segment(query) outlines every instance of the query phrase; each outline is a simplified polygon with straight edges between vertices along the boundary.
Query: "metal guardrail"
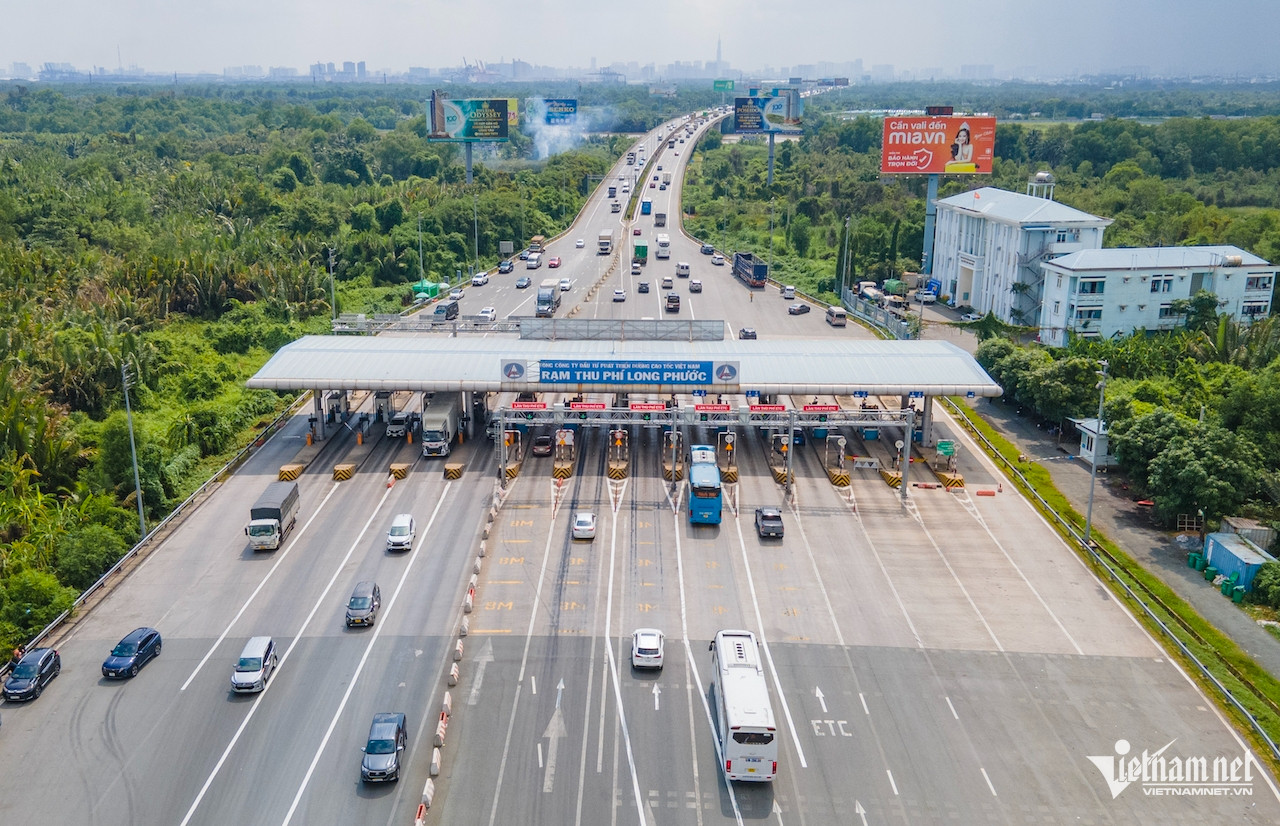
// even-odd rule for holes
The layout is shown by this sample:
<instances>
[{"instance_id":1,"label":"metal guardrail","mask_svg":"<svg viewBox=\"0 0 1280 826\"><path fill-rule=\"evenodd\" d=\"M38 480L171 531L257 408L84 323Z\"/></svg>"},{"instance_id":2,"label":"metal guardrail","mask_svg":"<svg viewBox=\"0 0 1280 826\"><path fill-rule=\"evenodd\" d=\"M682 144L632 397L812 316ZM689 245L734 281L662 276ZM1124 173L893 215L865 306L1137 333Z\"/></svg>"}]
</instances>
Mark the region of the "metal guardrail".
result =
<instances>
[{"instance_id":1,"label":"metal guardrail","mask_svg":"<svg viewBox=\"0 0 1280 826\"><path fill-rule=\"evenodd\" d=\"M168 527L185 515L194 505L200 497L242 464L259 449L280 429L286 421L296 415L310 398L312 392L306 391L298 396L286 409L274 419L247 445L238 452L173 510L106 572L77 598L70 609L63 612L38 633L26 646L27 651L33 649L71 616L114 575ZM0 665L0 674L6 673L10 665L6 662Z\"/></svg>"},{"instance_id":2,"label":"metal guardrail","mask_svg":"<svg viewBox=\"0 0 1280 826\"><path fill-rule=\"evenodd\" d=\"M1020 482L1024 492L1035 500L1044 512L1052 518L1111 578L1143 611L1177 647L1181 652L1236 710L1242 714L1259 737L1266 743L1275 759L1280 760L1280 748L1257 719L1240 701L1237 697L1212 674L1206 666L1123 578L1101 553L1085 540L1074 524L1068 520L1043 499L1014 463L1010 462L983 434L973 427L954 402L944 397L941 401L956 414L965 428L987 449L989 454Z\"/></svg>"}]
</instances>

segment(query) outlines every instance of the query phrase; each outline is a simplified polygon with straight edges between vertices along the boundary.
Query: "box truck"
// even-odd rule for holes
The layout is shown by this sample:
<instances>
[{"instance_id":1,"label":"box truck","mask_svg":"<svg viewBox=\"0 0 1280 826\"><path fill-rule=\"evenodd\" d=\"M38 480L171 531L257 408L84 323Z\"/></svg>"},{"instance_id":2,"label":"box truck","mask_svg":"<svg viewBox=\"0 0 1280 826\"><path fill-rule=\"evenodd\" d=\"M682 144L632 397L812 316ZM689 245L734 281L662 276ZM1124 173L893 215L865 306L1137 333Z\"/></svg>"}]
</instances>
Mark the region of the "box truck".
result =
<instances>
[{"instance_id":1,"label":"box truck","mask_svg":"<svg viewBox=\"0 0 1280 826\"><path fill-rule=\"evenodd\" d=\"M422 457L444 457L449 455L452 444L458 434L459 412L462 394L454 392L437 392L432 397L429 404L422 414Z\"/></svg>"},{"instance_id":2,"label":"box truck","mask_svg":"<svg viewBox=\"0 0 1280 826\"><path fill-rule=\"evenodd\" d=\"M299 502L299 491L296 481L278 481L270 484L251 509L249 523L244 530L254 550L274 550L280 547L286 534L292 529L296 522Z\"/></svg>"}]
</instances>

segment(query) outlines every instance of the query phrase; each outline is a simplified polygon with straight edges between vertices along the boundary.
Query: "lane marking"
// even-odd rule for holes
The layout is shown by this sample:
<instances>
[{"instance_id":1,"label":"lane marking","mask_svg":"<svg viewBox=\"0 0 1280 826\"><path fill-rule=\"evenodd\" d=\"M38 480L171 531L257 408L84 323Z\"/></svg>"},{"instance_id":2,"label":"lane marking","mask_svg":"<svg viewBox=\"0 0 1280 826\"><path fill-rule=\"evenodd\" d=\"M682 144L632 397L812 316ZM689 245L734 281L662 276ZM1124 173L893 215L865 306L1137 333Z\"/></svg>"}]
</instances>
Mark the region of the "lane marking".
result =
<instances>
[{"instance_id":1,"label":"lane marking","mask_svg":"<svg viewBox=\"0 0 1280 826\"><path fill-rule=\"evenodd\" d=\"M953 716L956 720L960 720L959 719L958 715L949 697L946 697L946 702Z\"/></svg>"},{"instance_id":2,"label":"lane marking","mask_svg":"<svg viewBox=\"0 0 1280 826\"><path fill-rule=\"evenodd\" d=\"M931 546L950 574L995 645L998 651L1005 652L1004 648L983 614L956 572L934 537L933 532L925 525L913 498L908 497L908 509L913 515Z\"/></svg>"},{"instance_id":3,"label":"lane marking","mask_svg":"<svg viewBox=\"0 0 1280 826\"><path fill-rule=\"evenodd\" d=\"M379 621L366 645L365 650L332 717L324 736L314 755L282 824L288 826L297 809L325 749L376 644L386 626L385 622ZM385 610L387 614L391 613L406 582L414 564L426 543L426 538L431 535L431 528L449 494L454 482L450 481L446 485L419 541L401 576ZM308 625L319 606L318 603L307 620ZM296 646L299 635L289 650ZM338 571L330 585L337 579ZM390 494L392 489L388 489L386 493Z\"/></svg>"},{"instance_id":4,"label":"lane marking","mask_svg":"<svg viewBox=\"0 0 1280 826\"><path fill-rule=\"evenodd\" d=\"M893 777L891 770L887 769L885 770L892 788L894 795L898 797L899 792Z\"/></svg>"},{"instance_id":5,"label":"lane marking","mask_svg":"<svg viewBox=\"0 0 1280 826\"><path fill-rule=\"evenodd\" d=\"M859 697L865 714L869 716L870 714L867 702L866 703L865 695L861 692L859 692Z\"/></svg>"},{"instance_id":6,"label":"lane marking","mask_svg":"<svg viewBox=\"0 0 1280 826\"><path fill-rule=\"evenodd\" d=\"M980 767L981 772L993 796L997 796L996 791L984 767Z\"/></svg>"},{"instance_id":7,"label":"lane marking","mask_svg":"<svg viewBox=\"0 0 1280 826\"><path fill-rule=\"evenodd\" d=\"M341 483L335 483L321 501L309 519L297 531L294 538L280 554L279 557L227 625L199 662L191 674L178 690L185 691L231 630L295 547L310 526L320 514L328 500L336 493ZM383 504L379 501L378 509Z\"/></svg>"},{"instance_id":8,"label":"lane marking","mask_svg":"<svg viewBox=\"0 0 1280 826\"><path fill-rule=\"evenodd\" d=\"M862 532L863 537L883 576L902 614L907 625L919 648L924 648L923 640L913 622L910 615L892 578L889 573L881 555L858 511L851 489L850 497L846 502L846 506L855 519Z\"/></svg>"}]
</instances>

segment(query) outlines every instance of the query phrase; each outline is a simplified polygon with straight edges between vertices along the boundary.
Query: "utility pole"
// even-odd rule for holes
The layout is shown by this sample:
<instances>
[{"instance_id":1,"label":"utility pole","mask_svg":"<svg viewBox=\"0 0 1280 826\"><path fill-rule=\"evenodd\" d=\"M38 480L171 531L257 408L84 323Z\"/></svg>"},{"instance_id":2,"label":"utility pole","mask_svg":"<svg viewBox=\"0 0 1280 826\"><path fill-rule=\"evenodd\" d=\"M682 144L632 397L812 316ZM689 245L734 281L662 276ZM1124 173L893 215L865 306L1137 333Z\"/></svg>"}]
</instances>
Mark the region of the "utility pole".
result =
<instances>
[{"instance_id":1,"label":"utility pole","mask_svg":"<svg viewBox=\"0 0 1280 826\"><path fill-rule=\"evenodd\" d=\"M328 250L328 269L330 286L331 300L331 316L332 320L336 320L336 295L334 283L334 251L331 245Z\"/></svg>"},{"instance_id":2,"label":"utility pole","mask_svg":"<svg viewBox=\"0 0 1280 826\"><path fill-rule=\"evenodd\" d=\"M1099 364L1101 369L1098 373L1100 380L1097 386L1099 390L1099 401L1097 419L1097 432L1094 438L1094 446L1092 455L1089 496L1087 510L1085 532L1085 542L1086 546L1090 545L1092 515L1097 468L1099 458L1098 450L1104 430L1103 411L1108 362L1100 359Z\"/></svg>"},{"instance_id":3,"label":"utility pole","mask_svg":"<svg viewBox=\"0 0 1280 826\"><path fill-rule=\"evenodd\" d=\"M771 271L772 269L772 260L774 240L773 234L774 224L774 200L771 196L770 205L769 241L769 257L768 264Z\"/></svg>"},{"instance_id":4,"label":"utility pole","mask_svg":"<svg viewBox=\"0 0 1280 826\"><path fill-rule=\"evenodd\" d=\"M474 248L475 271L479 272L478 247L478 193L473 193L473 226Z\"/></svg>"},{"instance_id":5,"label":"utility pole","mask_svg":"<svg viewBox=\"0 0 1280 826\"><path fill-rule=\"evenodd\" d=\"M425 280L425 275L423 263L422 236L421 225L422 217L420 213L417 217L418 245L420 273L420 280Z\"/></svg>"},{"instance_id":6,"label":"utility pole","mask_svg":"<svg viewBox=\"0 0 1280 826\"><path fill-rule=\"evenodd\" d=\"M144 511L143 496L140 486L140 480L137 460L136 445L132 420L129 390L132 385L132 378L127 362L122 362L121 366L123 387L130 441L135 489L135 497L137 506L140 529L140 541L147 537L147 530Z\"/></svg>"}]
</instances>

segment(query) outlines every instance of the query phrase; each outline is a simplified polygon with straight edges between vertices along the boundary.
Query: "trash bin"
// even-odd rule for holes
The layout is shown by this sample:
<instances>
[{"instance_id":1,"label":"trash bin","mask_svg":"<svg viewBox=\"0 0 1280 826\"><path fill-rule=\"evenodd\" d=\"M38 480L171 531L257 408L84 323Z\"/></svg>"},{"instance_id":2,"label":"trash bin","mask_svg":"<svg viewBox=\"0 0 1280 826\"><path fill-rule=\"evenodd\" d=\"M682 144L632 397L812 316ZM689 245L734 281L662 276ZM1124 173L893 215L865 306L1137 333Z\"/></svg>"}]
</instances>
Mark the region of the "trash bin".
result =
<instances>
[{"instance_id":1,"label":"trash bin","mask_svg":"<svg viewBox=\"0 0 1280 826\"><path fill-rule=\"evenodd\" d=\"M1218 573L1218 569L1214 566L1207 566L1204 570L1204 579L1207 581L1212 582Z\"/></svg>"},{"instance_id":2,"label":"trash bin","mask_svg":"<svg viewBox=\"0 0 1280 826\"><path fill-rule=\"evenodd\" d=\"M1194 566L1197 571L1203 571L1207 565L1207 559L1202 555L1199 554Z\"/></svg>"},{"instance_id":3,"label":"trash bin","mask_svg":"<svg viewBox=\"0 0 1280 826\"><path fill-rule=\"evenodd\" d=\"M1225 596L1231 596L1233 589L1237 587L1232 579L1224 579L1220 588L1220 593Z\"/></svg>"},{"instance_id":4,"label":"trash bin","mask_svg":"<svg viewBox=\"0 0 1280 826\"><path fill-rule=\"evenodd\" d=\"M1236 586L1232 589L1231 596L1232 602L1237 604L1242 603L1245 595L1245 588L1242 586Z\"/></svg>"},{"instance_id":5,"label":"trash bin","mask_svg":"<svg viewBox=\"0 0 1280 826\"><path fill-rule=\"evenodd\" d=\"M1189 568L1196 568L1198 560L1202 559L1202 555L1197 551L1193 551L1188 554L1188 559L1187 563Z\"/></svg>"}]
</instances>

